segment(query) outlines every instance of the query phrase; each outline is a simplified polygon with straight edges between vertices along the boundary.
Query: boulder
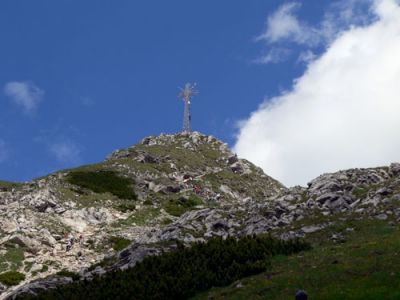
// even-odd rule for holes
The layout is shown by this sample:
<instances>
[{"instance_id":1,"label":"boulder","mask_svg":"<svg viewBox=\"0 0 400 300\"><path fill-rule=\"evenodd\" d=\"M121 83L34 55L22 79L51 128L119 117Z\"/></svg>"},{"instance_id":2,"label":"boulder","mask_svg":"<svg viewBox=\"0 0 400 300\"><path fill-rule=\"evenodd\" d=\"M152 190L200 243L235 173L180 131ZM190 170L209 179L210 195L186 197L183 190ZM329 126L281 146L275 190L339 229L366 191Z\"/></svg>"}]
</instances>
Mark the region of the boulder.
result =
<instances>
[{"instance_id":1,"label":"boulder","mask_svg":"<svg viewBox=\"0 0 400 300\"><path fill-rule=\"evenodd\" d=\"M379 220L387 220L388 218L387 214L383 213L380 214L375 217L375 218Z\"/></svg>"},{"instance_id":2,"label":"boulder","mask_svg":"<svg viewBox=\"0 0 400 300\"><path fill-rule=\"evenodd\" d=\"M57 242L56 240L47 229L44 228L40 230L41 241L42 243L51 247L55 247L54 246Z\"/></svg>"},{"instance_id":3,"label":"boulder","mask_svg":"<svg viewBox=\"0 0 400 300\"><path fill-rule=\"evenodd\" d=\"M383 196L385 196L389 195L393 193L393 190L389 188L385 187L378 189L375 193L375 194Z\"/></svg>"},{"instance_id":4,"label":"boulder","mask_svg":"<svg viewBox=\"0 0 400 300\"><path fill-rule=\"evenodd\" d=\"M35 239L29 237L23 234L16 234L9 239L9 242L20 246L21 247L27 248L29 252L36 253L41 249L41 244Z\"/></svg>"},{"instance_id":5,"label":"boulder","mask_svg":"<svg viewBox=\"0 0 400 300\"><path fill-rule=\"evenodd\" d=\"M227 162L230 166L231 165L235 163L238 162L238 158L236 154L229 156L227 160Z\"/></svg>"},{"instance_id":6,"label":"boulder","mask_svg":"<svg viewBox=\"0 0 400 300\"><path fill-rule=\"evenodd\" d=\"M0 295L6 290L6 286L1 283L0 284Z\"/></svg>"},{"instance_id":7,"label":"boulder","mask_svg":"<svg viewBox=\"0 0 400 300\"><path fill-rule=\"evenodd\" d=\"M322 227L324 226L317 225L319 226L313 225L309 225L311 226L304 226L301 228L301 232L302 231L307 234L310 233L316 232L324 228Z\"/></svg>"}]
</instances>

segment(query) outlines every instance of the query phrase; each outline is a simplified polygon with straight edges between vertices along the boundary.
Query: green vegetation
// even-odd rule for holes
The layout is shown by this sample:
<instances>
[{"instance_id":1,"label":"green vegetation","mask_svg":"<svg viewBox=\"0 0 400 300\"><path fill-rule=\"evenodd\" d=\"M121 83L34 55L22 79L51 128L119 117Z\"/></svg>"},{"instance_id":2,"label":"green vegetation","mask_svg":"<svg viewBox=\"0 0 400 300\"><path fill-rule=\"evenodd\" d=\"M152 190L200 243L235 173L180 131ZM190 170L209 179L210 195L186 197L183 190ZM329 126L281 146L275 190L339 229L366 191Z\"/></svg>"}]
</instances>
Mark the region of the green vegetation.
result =
<instances>
[{"instance_id":1,"label":"green vegetation","mask_svg":"<svg viewBox=\"0 0 400 300\"><path fill-rule=\"evenodd\" d=\"M22 263L25 257L24 254L25 248L18 248L14 246L16 245L12 245L13 247L9 247L4 255L0 256L0 269L4 269L1 266L3 265L12 270L16 270L23 265L22 264ZM11 246L11 245L7 245L7 246Z\"/></svg>"},{"instance_id":2,"label":"green vegetation","mask_svg":"<svg viewBox=\"0 0 400 300\"><path fill-rule=\"evenodd\" d=\"M214 191L218 191L221 185L229 186L233 190L242 193L250 194L256 199L264 199L264 192L265 184L255 181L256 177L250 174L237 174L229 170L225 170L215 173L208 174L203 177L205 183L207 183ZM279 182L276 185L280 186Z\"/></svg>"},{"instance_id":3,"label":"green vegetation","mask_svg":"<svg viewBox=\"0 0 400 300\"><path fill-rule=\"evenodd\" d=\"M42 273L43 272L47 272L49 268L48 265L43 265L41 270L38 271Z\"/></svg>"},{"instance_id":4,"label":"green vegetation","mask_svg":"<svg viewBox=\"0 0 400 300\"><path fill-rule=\"evenodd\" d=\"M14 188L16 188L22 185L22 183L11 182L7 181L1 181L0 179L0 191L10 191Z\"/></svg>"},{"instance_id":5,"label":"green vegetation","mask_svg":"<svg viewBox=\"0 0 400 300\"><path fill-rule=\"evenodd\" d=\"M34 263L33 261L25 261L24 264L24 270L25 272L29 272L32 267Z\"/></svg>"},{"instance_id":6,"label":"green vegetation","mask_svg":"<svg viewBox=\"0 0 400 300\"><path fill-rule=\"evenodd\" d=\"M119 220L111 224L112 227L131 226L134 224L140 226L146 225L147 224L154 220L160 214L160 210L158 208L154 208L150 206L146 206L141 209L134 212L127 218L123 220Z\"/></svg>"},{"instance_id":7,"label":"green vegetation","mask_svg":"<svg viewBox=\"0 0 400 300\"><path fill-rule=\"evenodd\" d=\"M357 187L353 189L352 193L355 197L359 199L363 199L367 197L369 189L365 187Z\"/></svg>"},{"instance_id":8,"label":"green vegetation","mask_svg":"<svg viewBox=\"0 0 400 300\"><path fill-rule=\"evenodd\" d=\"M56 273L56 275L63 277L68 277L72 278L73 281L76 281L80 279L80 277L78 273L72 272L65 269L63 270L62 270Z\"/></svg>"},{"instance_id":9,"label":"green vegetation","mask_svg":"<svg viewBox=\"0 0 400 300\"><path fill-rule=\"evenodd\" d=\"M117 236L113 236L109 238L109 241L112 246L112 247L115 251L119 251L127 247L131 244L131 241L122 237Z\"/></svg>"},{"instance_id":10,"label":"green vegetation","mask_svg":"<svg viewBox=\"0 0 400 300\"><path fill-rule=\"evenodd\" d=\"M153 202L151 200L147 199L142 203L145 205L149 205L147 206L153 205Z\"/></svg>"},{"instance_id":11,"label":"green vegetation","mask_svg":"<svg viewBox=\"0 0 400 300\"><path fill-rule=\"evenodd\" d=\"M130 200L120 200L118 204L115 205L115 208L120 211L122 212L126 212L133 211L136 209L136 203Z\"/></svg>"},{"instance_id":12,"label":"green vegetation","mask_svg":"<svg viewBox=\"0 0 400 300\"><path fill-rule=\"evenodd\" d=\"M101 261L95 264L91 265L88 269L89 271L93 271L94 270L98 267L100 267L105 268L110 266L116 263L117 262L117 258L116 256L112 256L110 257L106 257Z\"/></svg>"},{"instance_id":13,"label":"green vegetation","mask_svg":"<svg viewBox=\"0 0 400 300\"><path fill-rule=\"evenodd\" d=\"M18 284L25 279L25 275L16 271L7 271L9 272L1 273L0 276L0 282L8 286L13 286Z\"/></svg>"},{"instance_id":14,"label":"green vegetation","mask_svg":"<svg viewBox=\"0 0 400 300\"><path fill-rule=\"evenodd\" d=\"M309 238L314 248L300 255L286 256L274 256L271 267L267 272L240 280L240 284L236 282L227 287L221 288L214 288L207 292L197 295L193 300L213 299L217 300L264 299L278 300L285 299L293 299L297 289L305 289L312 300L342 300L371 299L389 300L400 299L400 274L398 266L400 265L400 227L388 225L387 222L367 220L341 222L337 219L336 224L320 232L312 234ZM335 241L329 240L333 233L340 237Z\"/></svg>"},{"instance_id":15,"label":"green vegetation","mask_svg":"<svg viewBox=\"0 0 400 300\"><path fill-rule=\"evenodd\" d=\"M67 181L72 184L79 186L82 188L88 189L96 193L110 193L122 199L131 199L135 200L137 197L134 191L133 186L134 182L132 180L118 176L115 172L111 171L100 171L96 172L92 171L74 171L69 173L67 177Z\"/></svg>"},{"instance_id":16,"label":"green vegetation","mask_svg":"<svg viewBox=\"0 0 400 300\"><path fill-rule=\"evenodd\" d=\"M131 269L106 274L89 282L79 282L53 290L47 291L34 299L143 299L151 300L186 299L198 292L214 286L223 286L243 277L259 273L266 270L269 266L270 258L275 255L285 255L308 249L309 245L299 240L287 241L277 240L267 236L260 237L246 237L239 240L232 238L223 239L215 238L206 243L198 243L189 248L178 245L178 250L160 255L148 257ZM25 298L30 299L31 295Z\"/></svg>"},{"instance_id":17,"label":"green vegetation","mask_svg":"<svg viewBox=\"0 0 400 300\"><path fill-rule=\"evenodd\" d=\"M165 210L170 214L174 216L180 216L184 213L189 210L192 210L195 206L203 204L203 200L199 197L195 195L192 195L188 198L181 197L177 199L173 198L168 199L165 204Z\"/></svg>"},{"instance_id":18,"label":"green vegetation","mask_svg":"<svg viewBox=\"0 0 400 300\"><path fill-rule=\"evenodd\" d=\"M218 150L209 148L209 145L196 145L196 151L192 151L181 147L181 143L178 142L174 144L170 144L166 146L162 145L136 145L135 149L147 152L157 157L169 156L175 161L178 168L182 168L186 166L200 170L203 169L207 166L214 166L218 165L217 159L221 157L221 152ZM168 166L163 166L164 169L160 169L160 171L168 171L164 168L170 169Z\"/></svg>"}]
</instances>

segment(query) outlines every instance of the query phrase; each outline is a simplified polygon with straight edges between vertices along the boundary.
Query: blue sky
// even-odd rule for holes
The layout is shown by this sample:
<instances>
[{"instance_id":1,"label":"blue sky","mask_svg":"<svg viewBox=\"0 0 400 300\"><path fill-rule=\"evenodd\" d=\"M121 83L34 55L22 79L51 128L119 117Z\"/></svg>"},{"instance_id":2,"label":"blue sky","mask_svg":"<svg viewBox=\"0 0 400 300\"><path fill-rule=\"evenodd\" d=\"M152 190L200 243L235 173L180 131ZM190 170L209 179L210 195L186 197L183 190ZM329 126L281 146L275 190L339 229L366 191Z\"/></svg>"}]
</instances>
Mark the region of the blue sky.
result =
<instances>
[{"instance_id":1,"label":"blue sky","mask_svg":"<svg viewBox=\"0 0 400 300\"><path fill-rule=\"evenodd\" d=\"M39 1L5 0L0 3L0 33L2 40L0 51L0 83L2 87L11 82L27 82L42 91L41 99L34 111L28 112L3 92L0 97L0 135L4 158L0 166L0 178L8 180L27 180L61 168L100 161L114 149L129 146L145 136L163 132L172 133L180 130L183 104L177 99L178 87L189 81L198 83L200 94L193 102L193 125L195 130L215 135L232 144L236 121L245 117L256 108L265 94L273 94L281 87L285 87L301 66L284 65L264 67L251 62L263 52L263 44L253 40L262 30L268 13L276 8L280 1L120 1ZM72 154L56 155L52 149L57 146Z\"/></svg>"},{"instance_id":2,"label":"blue sky","mask_svg":"<svg viewBox=\"0 0 400 300\"><path fill-rule=\"evenodd\" d=\"M284 2L271 0L238 1L224 0L121 1L3 0L0 4L0 34L2 43L0 49L0 105L0 179L24 181L61 169L100 161L113 150L130 146L145 136L179 132L182 124L183 104L177 97L179 87L188 82L197 82L200 92L193 102L192 109L194 130L214 135L234 146L239 129L238 122L249 118L264 100L277 96L292 88L293 80L301 77L311 62L300 57L312 49L313 60L329 47L328 41L313 43L314 39L300 41L291 35L279 36L275 39L265 36L268 31L268 19L284 5L289 5L289 14L294 14L310 32L334 8L331 1ZM344 30L349 23L337 25Z\"/></svg>"}]
</instances>

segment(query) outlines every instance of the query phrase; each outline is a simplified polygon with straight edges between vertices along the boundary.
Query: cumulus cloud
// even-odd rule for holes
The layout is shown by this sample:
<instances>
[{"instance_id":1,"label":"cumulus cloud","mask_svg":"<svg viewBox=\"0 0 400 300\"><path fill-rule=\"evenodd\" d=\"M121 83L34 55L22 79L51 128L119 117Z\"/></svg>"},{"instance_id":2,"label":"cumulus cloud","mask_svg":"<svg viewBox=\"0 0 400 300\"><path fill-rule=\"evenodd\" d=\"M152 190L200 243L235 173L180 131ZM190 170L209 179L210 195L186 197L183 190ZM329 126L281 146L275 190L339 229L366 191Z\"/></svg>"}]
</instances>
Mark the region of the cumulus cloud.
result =
<instances>
[{"instance_id":1,"label":"cumulus cloud","mask_svg":"<svg viewBox=\"0 0 400 300\"><path fill-rule=\"evenodd\" d=\"M298 61L310 60L310 49L327 46L340 34L345 30L353 26L359 26L366 25L372 22L374 16L371 7L374 0L338 0L331 3L318 24L312 25L299 19L297 14L302 5L298 2L291 2L283 4L274 12L268 16L264 30L255 40L265 42L268 48L267 54L253 61L257 63L275 63L282 62L288 59L289 55L282 55L278 57L278 50L284 48L295 45L299 52Z\"/></svg>"},{"instance_id":2,"label":"cumulus cloud","mask_svg":"<svg viewBox=\"0 0 400 300\"><path fill-rule=\"evenodd\" d=\"M296 2L283 4L278 10L268 17L266 24L266 28L264 32L255 39L258 40L263 40L272 43L277 42L281 40L292 40L300 44L309 42L313 43L317 42L316 30L305 23L300 21L296 16L295 13L301 6L301 4Z\"/></svg>"},{"instance_id":3,"label":"cumulus cloud","mask_svg":"<svg viewBox=\"0 0 400 300\"><path fill-rule=\"evenodd\" d=\"M308 50L301 52L298 57L298 59L297 61L301 63L309 63L316 59L317 56L311 50Z\"/></svg>"},{"instance_id":4,"label":"cumulus cloud","mask_svg":"<svg viewBox=\"0 0 400 300\"><path fill-rule=\"evenodd\" d=\"M383 165L400 160L400 141L398 132L400 125L400 10L398 2L394 0L377 0L372 3L370 8L375 17L373 22L367 24L351 26L336 36L322 55L309 63L304 74L294 81L293 87L288 91L272 99L265 99L264 103L246 120L240 123L235 150L239 155L248 159L261 166L266 173L289 185L303 184L322 173L355 167L369 167Z\"/></svg>"},{"instance_id":5,"label":"cumulus cloud","mask_svg":"<svg viewBox=\"0 0 400 300\"><path fill-rule=\"evenodd\" d=\"M15 82L9 82L5 85L4 89L4 93L16 104L22 108L25 113L30 114L34 112L41 101L44 95L44 91L38 87L32 82L28 81L22 82L13 81Z\"/></svg>"},{"instance_id":6,"label":"cumulus cloud","mask_svg":"<svg viewBox=\"0 0 400 300\"><path fill-rule=\"evenodd\" d=\"M80 160L81 149L72 141L68 140L63 140L65 141L56 142L52 144L51 144L49 149L51 153L55 156L58 161L65 164L72 163L78 163Z\"/></svg>"}]
</instances>

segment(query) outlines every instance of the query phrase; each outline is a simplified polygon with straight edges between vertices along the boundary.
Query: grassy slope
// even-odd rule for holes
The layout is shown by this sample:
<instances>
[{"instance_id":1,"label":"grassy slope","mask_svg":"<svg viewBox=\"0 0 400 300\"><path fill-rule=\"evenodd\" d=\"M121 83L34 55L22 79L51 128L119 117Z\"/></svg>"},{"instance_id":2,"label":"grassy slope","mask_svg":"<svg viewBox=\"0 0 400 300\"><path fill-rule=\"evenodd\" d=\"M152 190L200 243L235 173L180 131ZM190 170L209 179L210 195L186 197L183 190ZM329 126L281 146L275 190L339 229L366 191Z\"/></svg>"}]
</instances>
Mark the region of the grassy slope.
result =
<instances>
[{"instance_id":1,"label":"grassy slope","mask_svg":"<svg viewBox=\"0 0 400 300\"><path fill-rule=\"evenodd\" d=\"M21 184L21 183L5 181L0 180L0 191L7 191L13 189L11 188L15 188L23 184Z\"/></svg>"},{"instance_id":2,"label":"grassy slope","mask_svg":"<svg viewBox=\"0 0 400 300\"><path fill-rule=\"evenodd\" d=\"M378 299L383 300L400 299L400 231L399 226L393 226L381 221L349 221L336 225L310 236L314 249L301 254L287 257L282 256L274 258L271 271L259 275L246 278L224 288L215 288L194 298L195 300L206 299L280 299L293 299L296 290L300 288L307 291L311 299L337 300L342 299ZM344 239L334 242L328 239L332 232L341 233ZM349 231L345 229L353 227L354 231Z\"/></svg>"}]
</instances>

